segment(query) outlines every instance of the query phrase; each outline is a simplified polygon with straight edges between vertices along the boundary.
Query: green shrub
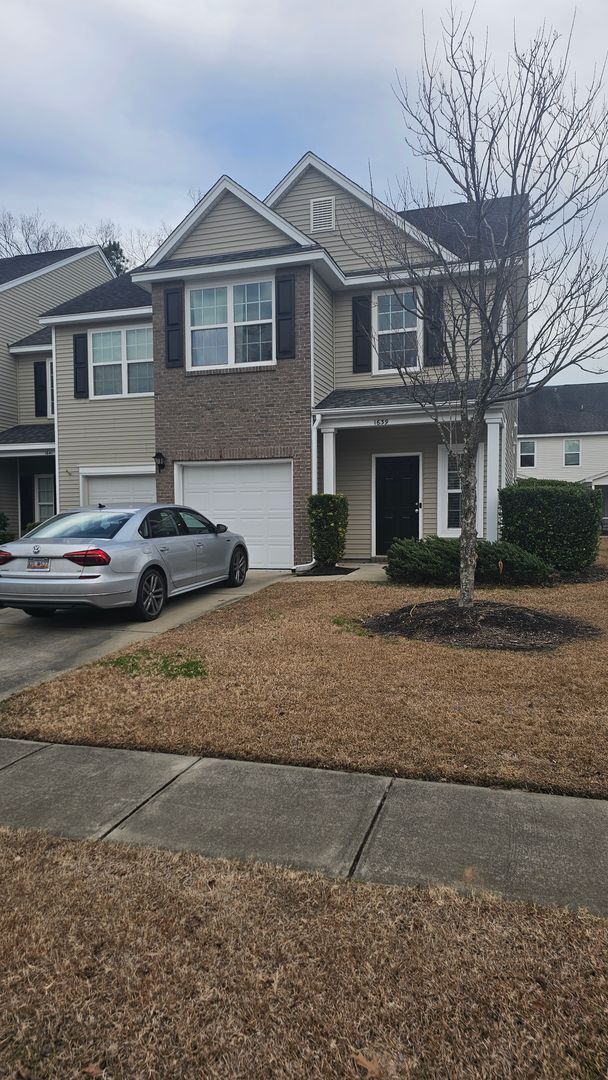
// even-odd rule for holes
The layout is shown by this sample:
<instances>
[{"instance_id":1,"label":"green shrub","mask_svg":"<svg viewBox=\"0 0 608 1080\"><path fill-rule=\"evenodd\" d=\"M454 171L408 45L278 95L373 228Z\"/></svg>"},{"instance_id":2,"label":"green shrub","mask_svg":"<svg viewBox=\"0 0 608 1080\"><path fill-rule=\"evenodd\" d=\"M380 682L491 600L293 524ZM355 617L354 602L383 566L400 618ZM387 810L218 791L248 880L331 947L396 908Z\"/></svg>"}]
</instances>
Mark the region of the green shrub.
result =
<instances>
[{"instance_id":1,"label":"green shrub","mask_svg":"<svg viewBox=\"0 0 608 1080\"><path fill-rule=\"evenodd\" d=\"M333 567L344 556L346 535L348 520L348 503L345 496L334 494L318 494L309 497L308 508L311 543L314 557L322 565Z\"/></svg>"},{"instance_id":2,"label":"green shrub","mask_svg":"<svg viewBox=\"0 0 608 1080\"><path fill-rule=\"evenodd\" d=\"M8 519L5 513L0 512L0 543L4 543L8 542L14 538L12 533L8 530Z\"/></svg>"},{"instance_id":3,"label":"green shrub","mask_svg":"<svg viewBox=\"0 0 608 1080\"><path fill-rule=\"evenodd\" d=\"M529 479L525 479L503 489L499 492L503 539L524 548L562 572L574 572L590 566L597 557L601 529L602 511L602 496L600 491L578 483Z\"/></svg>"},{"instance_id":4,"label":"green shrub","mask_svg":"<svg viewBox=\"0 0 608 1080\"><path fill-rule=\"evenodd\" d=\"M399 583L416 584L457 585L459 581L460 540L431 536L422 540L414 539L401 539L394 542L388 551L386 572L390 580ZM533 585L545 584L555 580L557 576L555 570L537 557L511 544L502 541L492 542L478 539L477 548L476 583L481 584Z\"/></svg>"}]
</instances>

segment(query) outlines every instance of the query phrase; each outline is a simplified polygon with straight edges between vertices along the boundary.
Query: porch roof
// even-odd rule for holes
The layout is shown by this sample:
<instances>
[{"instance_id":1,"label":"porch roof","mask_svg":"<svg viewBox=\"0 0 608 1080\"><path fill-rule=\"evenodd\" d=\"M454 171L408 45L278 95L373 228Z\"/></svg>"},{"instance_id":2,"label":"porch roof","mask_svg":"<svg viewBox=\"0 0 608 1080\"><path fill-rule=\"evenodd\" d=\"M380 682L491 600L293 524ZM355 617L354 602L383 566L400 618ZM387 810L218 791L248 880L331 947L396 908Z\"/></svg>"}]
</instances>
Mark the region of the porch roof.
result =
<instances>
[{"instance_id":1,"label":"porch roof","mask_svg":"<svg viewBox=\"0 0 608 1080\"><path fill-rule=\"evenodd\" d=\"M371 407L410 405L420 403L421 386L415 388L402 385L384 386L334 390L315 407L314 411L325 411ZM428 404L435 402L447 403L456 399L456 390L453 381L440 384L431 384L429 390ZM471 384L471 393L475 390Z\"/></svg>"},{"instance_id":2,"label":"porch roof","mask_svg":"<svg viewBox=\"0 0 608 1080\"><path fill-rule=\"evenodd\" d=\"M19 445L30 446L34 444L41 444L41 446L47 446L54 443L55 439L54 424L31 424L14 426L0 432L0 450L3 445L15 446Z\"/></svg>"}]
</instances>

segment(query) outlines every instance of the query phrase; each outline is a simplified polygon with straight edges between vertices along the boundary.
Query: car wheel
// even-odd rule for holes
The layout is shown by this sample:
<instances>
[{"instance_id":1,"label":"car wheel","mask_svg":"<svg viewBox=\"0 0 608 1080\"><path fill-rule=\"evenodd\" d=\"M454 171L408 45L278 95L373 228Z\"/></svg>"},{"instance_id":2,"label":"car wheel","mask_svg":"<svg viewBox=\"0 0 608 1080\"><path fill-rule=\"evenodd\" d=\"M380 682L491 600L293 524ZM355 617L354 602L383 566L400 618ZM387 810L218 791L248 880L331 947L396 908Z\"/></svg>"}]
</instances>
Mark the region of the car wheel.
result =
<instances>
[{"instance_id":1,"label":"car wheel","mask_svg":"<svg viewBox=\"0 0 608 1080\"><path fill-rule=\"evenodd\" d=\"M245 581L247 572L247 558L245 550L241 547L236 547L231 558L228 582L229 587L239 587L243 585Z\"/></svg>"},{"instance_id":2,"label":"car wheel","mask_svg":"<svg viewBox=\"0 0 608 1080\"><path fill-rule=\"evenodd\" d=\"M47 618L52 617L57 609L41 607L35 607L33 608L24 608L23 612L29 616L37 618Z\"/></svg>"},{"instance_id":3,"label":"car wheel","mask_svg":"<svg viewBox=\"0 0 608 1080\"><path fill-rule=\"evenodd\" d=\"M163 574L155 568L150 568L144 572L139 583L137 600L135 606L137 616L143 621L153 621L160 615L164 607L166 599L166 584Z\"/></svg>"}]
</instances>

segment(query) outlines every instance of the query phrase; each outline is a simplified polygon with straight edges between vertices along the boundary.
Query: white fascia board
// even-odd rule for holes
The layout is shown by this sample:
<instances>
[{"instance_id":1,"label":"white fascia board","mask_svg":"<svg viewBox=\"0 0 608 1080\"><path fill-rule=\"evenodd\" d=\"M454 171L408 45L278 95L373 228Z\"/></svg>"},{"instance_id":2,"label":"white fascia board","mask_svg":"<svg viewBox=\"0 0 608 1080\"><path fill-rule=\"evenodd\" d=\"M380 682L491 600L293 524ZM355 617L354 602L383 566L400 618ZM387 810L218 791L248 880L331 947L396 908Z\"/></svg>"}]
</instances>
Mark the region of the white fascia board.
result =
<instances>
[{"instance_id":1,"label":"white fascia board","mask_svg":"<svg viewBox=\"0 0 608 1080\"><path fill-rule=\"evenodd\" d=\"M555 438L578 438L600 436L604 436L608 435L608 431L597 431L593 431L579 432L575 431L563 432L556 432L537 434L529 434L518 431L518 441L529 441L538 439Z\"/></svg>"},{"instance_id":2,"label":"white fascia board","mask_svg":"<svg viewBox=\"0 0 608 1080\"><path fill-rule=\"evenodd\" d=\"M26 346L13 346L9 347L9 352L13 355L44 353L52 353L52 343L47 344L45 344Z\"/></svg>"},{"instance_id":3,"label":"white fascia board","mask_svg":"<svg viewBox=\"0 0 608 1080\"><path fill-rule=\"evenodd\" d=\"M379 415L401 416L409 418L415 416L415 422L426 423L435 423L434 418L419 404L414 402L395 405L348 406L336 408L321 408L317 406L312 409L313 415L319 415L325 424L330 424L333 417L342 424L349 420L358 420ZM448 419L458 423L458 417L454 417L454 408L459 406L459 402L455 401L443 402L437 410L438 419ZM503 422L503 414L499 411L493 412L489 409L486 414L486 420L490 420L498 423Z\"/></svg>"},{"instance_id":4,"label":"white fascia board","mask_svg":"<svg viewBox=\"0 0 608 1080\"><path fill-rule=\"evenodd\" d=\"M316 248L311 250L282 255L276 255L269 258L261 258L187 267L178 267L174 270L164 269L156 271L152 268L140 271L132 275L132 280L138 283L190 278L201 278L221 274L228 274L243 271L265 270L283 265L293 265L301 262L322 264L333 278L336 284L344 286L346 282L344 275L324 250Z\"/></svg>"},{"instance_id":5,"label":"white fascia board","mask_svg":"<svg viewBox=\"0 0 608 1080\"><path fill-rule=\"evenodd\" d=\"M54 316L41 317L39 321L42 326L55 325L85 322L89 323L93 321L127 318L152 315L152 306L145 306L140 308L120 309L77 313Z\"/></svg>"},{"instance_id":6,"label":"white fascia board","mask_svg":"<svg viewBox=\"0 0 608 1080\"><path fill-rule=\"evenodd\" d=\"M0 444L0 458L4 456L18 456L22 454L29 456L35 455L39 451L55 450L55 442L49 443L37 443L29 444L25 443L19 444Z\"/></svg>"},{"instance_id":7,"label":"white fascia board","mask_svg":"<svg viewBox=\"0 0 608 1080\"><path fill-rule=\"evenodd\" d=\"M12 288L61 268L90 255L95 252L100 254L110 269L114 278L116 276L109 264L105 256L98 245L93 246L64 259L53 262L30 273L11 280L0 285L0 292L7 291Z\"/></svg>"},{"instance_id":8,"label":"white fascia board","mask_svg":"<svg viewBox=\"0 0 608 1080\"><path fill-rule=\"evenodd\" d=\"M107 465L83 466L79 466L79 475L84 477L107 476L142 475L149 475L157 473L155 463L136 463L132 465L119 466L114 464Z\"/></svg>"},{"instance_id":9,"label":"white fascia board","mask_svg":"<svg viewBox=\"0 0 608 1080\"><path fill-rule=\"evenodd\" d=\"M153 267L167 256L204 217L224 194L230 193L290 238L307 248L315 243L305 234L292 225L259 199L225 174L217 182L197 204L146 262L145 267Z\"/></svg>"},{"instance_id":10,"label":"white fascia board","mask_svg":"<svg viewBox=\"0 0 608 1080\"><path fill-rule=\"evenodd\" d=\"M454 254L408 222L392 209L374 197L358 184L347 177L309 150L269 194L265 201L267 205L274 206L307 168L313 167L352 196L373 210L377 211L398 228L406 233L421 246L439 251L444 259L453 259Z\"/></svg>"}]
</instances>

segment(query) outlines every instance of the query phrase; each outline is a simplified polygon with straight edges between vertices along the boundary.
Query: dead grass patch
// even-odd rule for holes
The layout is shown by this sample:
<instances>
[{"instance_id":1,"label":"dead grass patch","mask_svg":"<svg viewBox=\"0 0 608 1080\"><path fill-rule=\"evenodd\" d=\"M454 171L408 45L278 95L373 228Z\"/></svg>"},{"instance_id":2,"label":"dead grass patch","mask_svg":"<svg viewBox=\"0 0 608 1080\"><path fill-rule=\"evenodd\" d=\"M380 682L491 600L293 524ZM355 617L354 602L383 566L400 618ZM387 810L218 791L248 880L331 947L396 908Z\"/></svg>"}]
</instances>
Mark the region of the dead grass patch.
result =
<instances>
[{"instance_id":1,"label":"dead grass patch","mask_svg":"<svg viewBox=\"0 0 608 1080\"><path fill-rule=\"evenodd\" d=\"M608 998L608 923L588 915L505 902L488 896L463 898L447 890L415 890L339 882L276 868L209 861L196 856L53 839L37 833L0 831L0 956L1 1074L16 1080L96 1076L114 1080L144 1077L353 1078L366 1076L365 1062L373 1064L377 1078L493 1078L533 1076L596 1079L608 1074L608 1042L605 1021Z\"/></svg>"},{"instance_id":2,"label":"dead grass patch","mask_svg":"<svg viewBox=\"0 0 608 1080\"><path fill-rule=\"evenodd\" d=\"M607 639L573 641L550 653L512 653L462 650L403 638L355 635L344 626L398 607L439 599L440 590L352 582L347 578L334 582L304 581L282 583L156 638L149 646L151 655L177 654L204 661L207 678L168 680L157 674L124 676L114 667L94 665L71 672L9 699L0 710L0 733L7 736L212 755L378 772L417 778L440 779L602 797L608 797L608 700L606 695ZM551 588L509 590L508 601L591 623L608 631L608 580ZM482 599L504 601L504 591L483 589ZM137 646L119 655L134 655Z\"/></svg>"}]
</instances>

